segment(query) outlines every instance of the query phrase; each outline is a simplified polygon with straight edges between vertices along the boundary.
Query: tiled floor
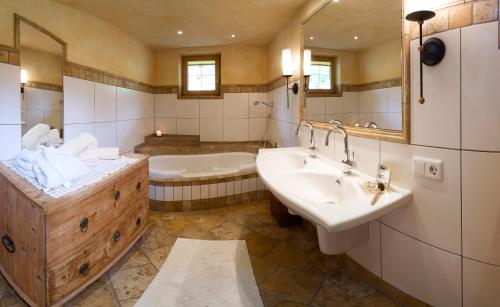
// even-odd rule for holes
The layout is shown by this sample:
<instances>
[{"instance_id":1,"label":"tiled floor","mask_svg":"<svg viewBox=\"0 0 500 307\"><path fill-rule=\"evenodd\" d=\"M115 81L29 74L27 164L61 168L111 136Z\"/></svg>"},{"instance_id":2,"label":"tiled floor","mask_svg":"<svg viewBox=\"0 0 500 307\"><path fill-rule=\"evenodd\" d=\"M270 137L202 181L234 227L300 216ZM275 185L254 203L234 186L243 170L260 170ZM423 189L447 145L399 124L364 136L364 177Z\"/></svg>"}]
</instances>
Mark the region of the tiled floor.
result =
<instances>
[{"instance_id":1,"label":"tiled floor","mask_svg":"<svg viewBox=\"0 0 500 307\"><path fill-rule=\"evenodd\" d=\"M186 213L167 213L151 212L151 231L118 263L106 274L66 305L71 306L132 306L154 278L170 251L177 237L214 240L241 239L246 240L255 275L265 306L397 306L394 302L372 288L358 277L343 268L342 257L325 256L319 251L316 237L303 226L280 228L276 225L269 211L267 202L206 211L201 211ZM23 303L2 278L0 282L0 306L23 306Z\"/></svg>"}]
</instances>

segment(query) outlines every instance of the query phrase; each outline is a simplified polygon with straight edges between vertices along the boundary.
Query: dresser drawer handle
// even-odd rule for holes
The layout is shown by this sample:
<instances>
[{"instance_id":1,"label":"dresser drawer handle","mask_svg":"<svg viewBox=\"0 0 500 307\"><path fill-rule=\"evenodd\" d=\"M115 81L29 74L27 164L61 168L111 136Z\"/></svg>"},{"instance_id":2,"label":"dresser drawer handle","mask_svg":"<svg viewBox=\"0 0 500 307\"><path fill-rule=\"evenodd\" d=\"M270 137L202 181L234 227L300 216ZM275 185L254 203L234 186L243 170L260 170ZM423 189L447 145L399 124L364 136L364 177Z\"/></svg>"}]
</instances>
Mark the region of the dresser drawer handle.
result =
<instances>
[{"instance_id":1,"label":"dresser drawer handle","mask_svg":"<svg viewBox=\"0 0 500 307\"><path fill-rule=\"evenodd\" d=\"M136 226L140 226L142 222L141 218L139 217L137 217L136 222Z\"/></svg>"},{"instance_id":2,"label":"dresser drawer handle","mask_svg":"<svg viewBox=\"0 0 500 307\"><path fill-rule=\"evenodd\" d=\"M89 222L87 217L86 217L82 219L80 223L80 228L81 232L85 233L88 229L88 226Z\"/></svg>"},{"instance_id":3,"label":"dresser drawer handle","mask_svg":"<svg viewBox=\"0 0 500 307\"><path fill-rule=\"evenodd\" d=\"M10 253L14 253L16 250L15 242L11 239L9 235L5 234L2 238L2 242L4 246L7 250Z\"/></svg>"},{"instance_id":4,"label":"dresser drawer handle","mask_svg":"<svg viewBox=\"0 0 500 307\"><path fill-rule=\"evenodd\" d=\"M116 191L115 190L114 195L115 200L119 200L120 198L120 191Z\"/></svg>"},{"instance_id":5,"label":"dresser drawer handle","mask_svg":"<svg viewBox=\"0 0 500 307\"><path fill-rule=\"evenodd\" d=\"M141 190L141 182L138 182L136 185L136 190L139 191Z\"/></svg>"},{"instance_id":6,"label":"dresser drawer handle","mask_svg":"<svg viewBox=\"0 0 500 307\"><path fill-rule=\"evenodd\" d=\"M116 231L113 236L113 238L114 242L118 242L121 238L121 235L119 231Z\"/></svg>"},{"instance_id":7,"label":"dresser drawer handle","mask_svg":"<svg viewBox=\"0 0 500 307\"><path fill-rule=\"evenodd\" d=\"M89 263L85 263L82 265L81 266L79 270L79 273L83 276L89 275L88 274L90 270L89 265Z\"/></svg>"}]
</instances>

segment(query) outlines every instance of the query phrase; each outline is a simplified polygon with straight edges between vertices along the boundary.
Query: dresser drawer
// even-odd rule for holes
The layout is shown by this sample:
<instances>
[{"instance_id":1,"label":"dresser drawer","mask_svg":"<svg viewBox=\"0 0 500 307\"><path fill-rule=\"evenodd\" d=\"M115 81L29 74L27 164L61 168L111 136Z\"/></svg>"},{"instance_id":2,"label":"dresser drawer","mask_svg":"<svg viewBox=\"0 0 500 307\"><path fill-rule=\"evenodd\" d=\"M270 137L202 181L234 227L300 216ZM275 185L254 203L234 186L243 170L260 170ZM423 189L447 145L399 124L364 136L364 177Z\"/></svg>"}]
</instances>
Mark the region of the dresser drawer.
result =
<instances>
[{"instance_id":1,"label":"dresser drawer","mask_svg":"<svg viewBox=\"0 0 500 307\"><path fill-rule=\"evenodd\" d=\"M127 212L119 219L114 223L108 224L107 230L99 234L87 244L80 247L80 249L63 261L48 269L48 290L50 303L53 304L58 302L70 293L82 286L95 276L108 267L110 263L114 263L123 252L137 237L147 225L149 212L149 206L147 201L143 200L137 207Z\"/></svg>"},{"instance_id":2,"label":"dresser drawer","mask_svg":"<svg viewBox=\"0 0 500 307\"><path fill-rule=\"evenodd\" d=\"M114 190L114 200L115 198L113 215L115 219L121 216L126 212L137 205L137 202L148 198L149 178L148 180L149 172L148 164L144 164L144 165L125 176L116 182L113 188Z\"/></svg>"}]
</instances>

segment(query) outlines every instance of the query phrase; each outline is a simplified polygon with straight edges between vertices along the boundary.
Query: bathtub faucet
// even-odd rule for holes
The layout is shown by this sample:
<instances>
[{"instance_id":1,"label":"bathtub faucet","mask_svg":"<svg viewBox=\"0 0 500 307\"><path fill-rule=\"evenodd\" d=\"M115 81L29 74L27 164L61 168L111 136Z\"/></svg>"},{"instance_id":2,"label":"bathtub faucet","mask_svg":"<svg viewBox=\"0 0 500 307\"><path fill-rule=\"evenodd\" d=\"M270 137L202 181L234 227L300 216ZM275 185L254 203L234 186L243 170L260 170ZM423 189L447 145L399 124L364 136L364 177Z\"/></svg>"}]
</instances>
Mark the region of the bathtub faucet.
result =
<instances>
[{"instance_id":1,"label":"bathtub faucet","mask_svg":"<svg viewBox=\"0 0 500 307\"><path fill-rule=\"evenodd\" d=\"M310 137L309 144L310 156L314 158L317 158L318 156L316 151L317 149L315 145L314 132L314 128L312 124L310 122L306 121L302 121L298 126L295 133L297 136L299 133L299 131L302 126L305 126L309 128L310 130Z\"/></svg>"}]
</instances>

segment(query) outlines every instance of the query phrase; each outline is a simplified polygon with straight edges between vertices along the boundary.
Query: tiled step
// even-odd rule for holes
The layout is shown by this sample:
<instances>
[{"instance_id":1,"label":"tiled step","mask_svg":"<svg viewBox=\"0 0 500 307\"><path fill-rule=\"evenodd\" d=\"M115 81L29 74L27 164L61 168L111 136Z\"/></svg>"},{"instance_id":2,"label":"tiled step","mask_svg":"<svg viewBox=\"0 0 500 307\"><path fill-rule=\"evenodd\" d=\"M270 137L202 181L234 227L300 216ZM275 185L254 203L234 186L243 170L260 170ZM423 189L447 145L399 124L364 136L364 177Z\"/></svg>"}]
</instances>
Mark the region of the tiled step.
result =
<instances>
[{"instance_id":1,"label":"tiled step","mask_svg":"<svg viewBox=\"0 0 500 307\"><path fill-rule=\"evenodd\" d=\"M145 144L148 145L195 145L200 143L200 137L197 135L162 135L160 138L155 135L149 135L145 137Z\"/></svg>"}]
</instances>

